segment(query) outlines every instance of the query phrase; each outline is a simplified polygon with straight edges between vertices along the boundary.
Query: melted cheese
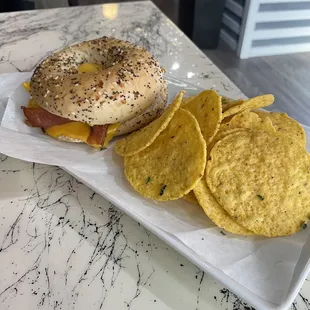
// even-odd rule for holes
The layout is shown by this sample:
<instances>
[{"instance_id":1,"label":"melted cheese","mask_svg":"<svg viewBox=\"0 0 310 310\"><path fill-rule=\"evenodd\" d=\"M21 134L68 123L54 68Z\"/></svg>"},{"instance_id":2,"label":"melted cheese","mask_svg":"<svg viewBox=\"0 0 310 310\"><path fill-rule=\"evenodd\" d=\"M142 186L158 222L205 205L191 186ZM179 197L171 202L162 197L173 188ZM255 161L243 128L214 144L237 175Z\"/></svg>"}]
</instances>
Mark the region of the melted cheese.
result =
<instances>
[{"instance_id":1,"label":"melted cheese","mask_svg":"<svg viewBox=\"0 0 310 310\"><path fill-rule=\"evenodd\" d=\"M109 125L107 131L103 146L103 147L107 147L109 143L115 135L118 128L119 128L120 124L121 123L115 123L117 124L113 124Z\"/></svg>"},{"instance_id":2,"label":"melted cheese","mask_svg":"<svg viewBox=\"0 0 310 310\"><path fill-rule=\"evenodd\" d=\"M30 108L34 108L41 107L32 99L30 99L28 103L28 106L26 107Z\"/></svg>"},{"instance_id":3,"label":"melted cheese","mask_svg":"<svg viewBox=\"0 0 310 310\"><path fill-rule=\"evenodd\" d=\"M31 89L30 82L25 82L23 83L22 84L22 85L27 92L30 92L30 87Z\"/></svg>"},{"instance_id":4,"label":"melted cheese","mask_svg":"<svg viewBox=\"0 0 310 310\"><path fill-rule=\"evenodd\" d=\"M81 64L78 68L78 72L81 73L95 72L101 70L103 67L100 65L89 63L83 63L85 64Z\"/></svg>"},{"instance_id":5,"label":"melted cheese","mask_svg":"<svg viewBox=\"0 0 310 310\"><path fill-rule=\"evenodd\" d=\"M73 139L76 139L81 141L87 143L87 140L91 132L91 127L87 124L80 122L71 122L66 124L53 126L45 130L46 133L54 138L58 138L62 136Z\"/></svg>"}]
</instances>

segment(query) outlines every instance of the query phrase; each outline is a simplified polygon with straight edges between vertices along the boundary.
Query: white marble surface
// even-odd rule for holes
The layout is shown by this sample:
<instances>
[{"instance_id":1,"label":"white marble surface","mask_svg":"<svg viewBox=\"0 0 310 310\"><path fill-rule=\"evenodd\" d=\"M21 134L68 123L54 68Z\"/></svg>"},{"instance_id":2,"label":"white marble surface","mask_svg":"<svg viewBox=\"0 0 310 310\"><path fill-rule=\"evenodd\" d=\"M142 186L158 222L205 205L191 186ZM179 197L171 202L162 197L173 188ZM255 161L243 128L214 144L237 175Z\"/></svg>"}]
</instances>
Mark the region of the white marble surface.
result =
<instances>
[{"instance_id":1,"label":"white marble surface","mask_svg":"<svg viewBox=\"0 0 310 310\"><path fill-rule=\"evenodd\" d=\"M0 309L186 309L214 309L245 310L252 309L233 294L219 284L141 226L59 168L23 162L0 155ZM105 35L126 39L145 47L153 53L170 74L206 88L215 88L225 95L236 97L243 95L174 25L149 2L114 5L95 6L0 14L0 73L32 70L38 62L52 51L72 43ZM307 280L297 299L290 309L309 309L310 286Z\"/></svg>"}]
</instances>

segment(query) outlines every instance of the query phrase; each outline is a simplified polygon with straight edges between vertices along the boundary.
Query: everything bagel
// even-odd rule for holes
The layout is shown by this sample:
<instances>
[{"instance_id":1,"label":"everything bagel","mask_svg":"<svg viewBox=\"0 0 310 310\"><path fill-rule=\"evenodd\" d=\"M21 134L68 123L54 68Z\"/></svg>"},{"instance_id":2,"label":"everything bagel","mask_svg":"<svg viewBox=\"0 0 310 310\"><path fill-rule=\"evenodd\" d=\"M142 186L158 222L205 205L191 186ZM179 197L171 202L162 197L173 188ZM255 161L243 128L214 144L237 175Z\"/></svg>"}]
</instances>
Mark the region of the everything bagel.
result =
<instances>
[{"instance_id":1,"label":"everything bagel","mask_svg":"<svg viewBox=\"0 0 310 310\"><path fill-rule=\"evenodd\" d=\"M116 135L130 132L138 129L151 121L160 114L167 101L167 86L160 65L146 50L131 43L113 38L104 37L99 39L83 42L66 48L53 54L40 63L36 69L30 81L30 93L32 97L31 105L23 108L28 123L34 127L40 127L48 134L58 139L73 142L85 142L96 147L106 146L107 142L111 139L111 132Z\"/></svg>"}]
</instances>

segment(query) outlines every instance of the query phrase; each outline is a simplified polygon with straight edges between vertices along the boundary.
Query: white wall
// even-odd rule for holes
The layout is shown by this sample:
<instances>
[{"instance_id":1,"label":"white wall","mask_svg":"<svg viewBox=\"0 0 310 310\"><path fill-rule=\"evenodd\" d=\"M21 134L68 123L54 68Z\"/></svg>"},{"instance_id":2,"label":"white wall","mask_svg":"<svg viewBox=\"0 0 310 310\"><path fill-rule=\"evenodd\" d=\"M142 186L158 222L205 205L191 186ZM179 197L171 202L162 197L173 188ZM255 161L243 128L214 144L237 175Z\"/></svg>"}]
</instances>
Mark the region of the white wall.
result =
<instances>
[{"instance_id":1,"label":"white wall","mask_svg":"<svg viewBox=\"0 0 310 310\"><path fill-rule=\"evenodd\" d=\"M242 0L227 0L227 11L224 15L223 22L224 25L221 31L221 38L225 41L236 51L240 58L247 58L261 56L285 54L310 51L310 0L246 0L244 4Z\"/></svg>"}]
</instances>

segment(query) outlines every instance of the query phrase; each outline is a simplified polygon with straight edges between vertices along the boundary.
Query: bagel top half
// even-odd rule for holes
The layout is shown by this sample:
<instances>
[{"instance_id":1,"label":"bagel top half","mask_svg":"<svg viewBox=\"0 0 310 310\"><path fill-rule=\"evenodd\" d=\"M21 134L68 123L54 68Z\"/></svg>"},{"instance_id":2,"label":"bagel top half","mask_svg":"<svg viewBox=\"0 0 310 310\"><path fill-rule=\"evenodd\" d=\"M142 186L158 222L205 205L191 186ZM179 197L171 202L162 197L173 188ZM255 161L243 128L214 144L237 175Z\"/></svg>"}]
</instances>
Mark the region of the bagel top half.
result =
<instances>
[{"instance_id":1,"label":"bagel top half","mask_svg":"<svg viewBox=\"0 0 310 310\"><path fill-rule=\"evenodd\" d=\"M120 134L137 129L154 118L165 106L167 99L167 87L160 64L144 49L128 42L112 38L104 37L99 39L83 42L66 48L49 56L37 67L31 79L31 87L30 92L34 101L44 109L53 114L75 121L86 123L92 126L119 123L124 125L120 130ZM96 66L95 70L91 72L84 72L83 66L87 65Z\"/></svg>"}]
</instances>

